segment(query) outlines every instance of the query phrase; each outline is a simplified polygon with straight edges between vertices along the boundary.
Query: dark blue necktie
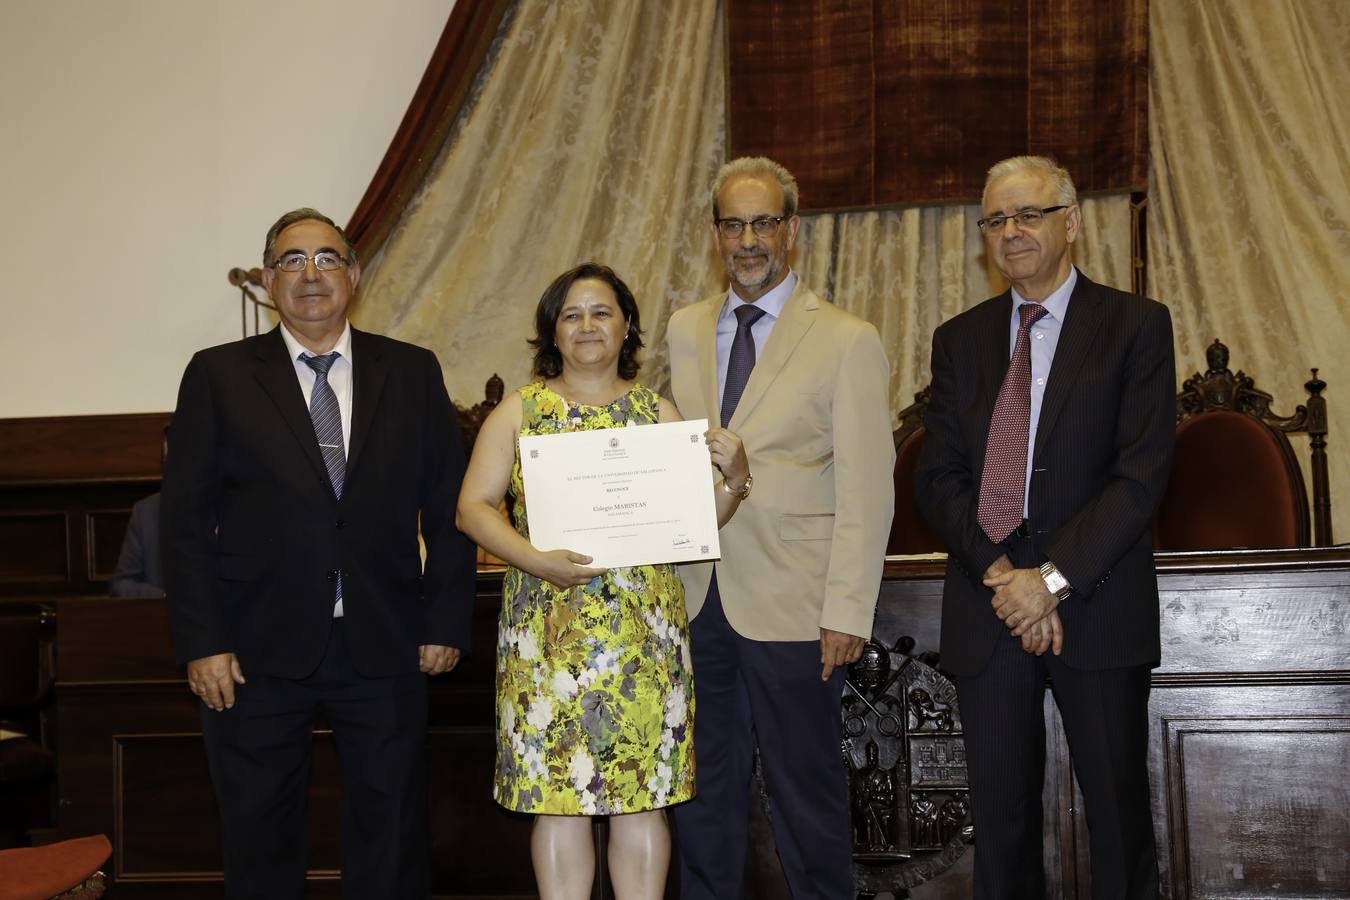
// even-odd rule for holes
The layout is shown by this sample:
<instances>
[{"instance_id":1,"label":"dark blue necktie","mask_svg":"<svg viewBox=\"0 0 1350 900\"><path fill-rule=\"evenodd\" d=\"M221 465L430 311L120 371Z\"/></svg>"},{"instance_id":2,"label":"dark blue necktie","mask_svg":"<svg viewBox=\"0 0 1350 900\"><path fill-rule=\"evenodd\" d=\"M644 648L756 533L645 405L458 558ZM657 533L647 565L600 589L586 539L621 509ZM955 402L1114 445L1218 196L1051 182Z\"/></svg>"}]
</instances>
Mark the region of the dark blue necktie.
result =
<instances>
[{"instance_id":1,"label":"dark blue necktie","mask_svg":"<svg viewBox=\"0 0 1350 900\"><path fill-rule=\"evenodd\" d=\"M744 304L734 310L738 323L730 351L721 408L721 424L725 429L732 418L756 362L756 347L751 329L754 323L765 314L765 310L750 304Z\"/></svg>"},{"instance_id":2,"label":"dark blue necktie","mask_svg":"<svg viewBox=\"0 0 1350 900\"><path fill-rule=\"evenodd\" d=\"M327 379L329 370L341 354L333 352L323 356L302 355L301 359L315 372L316 379L311 394L310 413L315 433L335 495L340 499L342 495L346 465L340 407L336 395ZM335 605L341 603L343 598L342 579L338 573L335 591Z\"/></svg>"}]
</instances>

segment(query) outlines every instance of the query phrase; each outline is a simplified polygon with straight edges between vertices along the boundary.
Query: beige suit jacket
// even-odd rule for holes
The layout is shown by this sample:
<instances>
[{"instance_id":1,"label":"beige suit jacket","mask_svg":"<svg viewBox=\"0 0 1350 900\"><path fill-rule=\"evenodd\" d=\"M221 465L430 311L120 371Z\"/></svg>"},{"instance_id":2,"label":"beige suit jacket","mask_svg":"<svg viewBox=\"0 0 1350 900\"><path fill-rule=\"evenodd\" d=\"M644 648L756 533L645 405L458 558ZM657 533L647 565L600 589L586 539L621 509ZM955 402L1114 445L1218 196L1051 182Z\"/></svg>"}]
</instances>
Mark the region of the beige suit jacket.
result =
<instances>
[{"instance_id":1,"label":"beige suit jacket","mask_svg":"<svg viewBox=\"0 0 1350 900\"><path fill-rule=\"evenodd\" d=\"M893 478L894 453L888 400L889 364L874 326L823 301L799 282L758 358L729 427L742 438L754 477L753 491L721 533L722 558L716 563L719 589L728 622L744 637L768 641L816 641L822 628L870 637L894 503ZM715 325L727 295L723 293L674 313L667 331L673 399L685 419L706 418L714 425L720 422ZM690 618L695 617L705 601L713 563L681 566Z\"/></svg>"}]
</instances>

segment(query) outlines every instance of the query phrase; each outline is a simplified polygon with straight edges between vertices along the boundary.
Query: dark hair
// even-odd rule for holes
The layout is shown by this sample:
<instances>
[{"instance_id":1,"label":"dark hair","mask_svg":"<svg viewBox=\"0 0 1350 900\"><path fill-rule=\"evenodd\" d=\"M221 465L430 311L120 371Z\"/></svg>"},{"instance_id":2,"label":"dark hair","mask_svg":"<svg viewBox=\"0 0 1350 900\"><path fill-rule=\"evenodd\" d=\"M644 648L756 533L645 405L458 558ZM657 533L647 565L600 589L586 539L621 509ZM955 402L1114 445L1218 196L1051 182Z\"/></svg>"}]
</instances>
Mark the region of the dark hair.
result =
<instances>
[{"instance_id":1,"label":"dark hair","mask_svg":"<svg viewBox=\"0 0 1350 900\"><path fill-rule=\"evenodd\" d=\"M342 239L345 248L346 262L350 265L355 264L357 260L355 248L343 229L337 225L328 217L313 208L301 208L285 213L269 228L266 236L263 260L264 267L271 268L275 262L275 242L280 233L291 225L301 221L312 220L321 222L333 228Z\"/></svg>"},{"instance_id":2,"label":"dark hair","mask_svg":"<svg viewBox=\"0 0 1350 900\"><path fill-rule=\"evenodd\" d=\"M533 374L540 378L555 378L562 373L563 360L554 340L556 324L572 284L585 279L594 279L606 283L614 292L620 309L628 325L617 364L619 377L629 381L636 377L639 367L637 353L644 345L642 341L638 306L630 289L611 268L590 261L561 274L546 288L538 303L535 319L535 336L528 341L534 349Z\"/></svg>"}]
</instances>

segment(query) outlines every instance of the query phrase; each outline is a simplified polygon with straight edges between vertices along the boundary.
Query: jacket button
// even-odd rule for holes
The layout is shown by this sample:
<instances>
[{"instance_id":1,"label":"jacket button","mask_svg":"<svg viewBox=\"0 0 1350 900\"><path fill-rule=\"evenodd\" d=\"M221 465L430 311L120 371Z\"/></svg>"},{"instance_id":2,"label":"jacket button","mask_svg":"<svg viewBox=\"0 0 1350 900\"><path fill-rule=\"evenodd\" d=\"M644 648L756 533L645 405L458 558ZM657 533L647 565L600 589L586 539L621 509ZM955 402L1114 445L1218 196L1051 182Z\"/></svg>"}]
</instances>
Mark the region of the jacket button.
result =
<instances>
[{"instance_id":1,"label":"jacket button","mask_svg":"<svg viewBox=\"0 0 1350 900\"><path fill-rule=\"evenodd\" d=\"M335 527L340 530L346 526L346 522L342 519L338 519L335 523Z\"/></svg>"}]
</instances>

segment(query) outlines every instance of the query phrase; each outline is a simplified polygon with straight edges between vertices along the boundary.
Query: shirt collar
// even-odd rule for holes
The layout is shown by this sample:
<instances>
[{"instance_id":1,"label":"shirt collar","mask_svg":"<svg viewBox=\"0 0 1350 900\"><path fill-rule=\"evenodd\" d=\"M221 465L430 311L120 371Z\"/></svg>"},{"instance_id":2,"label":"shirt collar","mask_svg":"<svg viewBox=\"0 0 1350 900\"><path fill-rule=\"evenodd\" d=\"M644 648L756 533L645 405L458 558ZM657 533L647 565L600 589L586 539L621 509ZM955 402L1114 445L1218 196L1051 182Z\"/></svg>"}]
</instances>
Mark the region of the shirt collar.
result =
<instances>
[{"instance_id":1,"label":"shirt collar","mask_svg":"<svg viewBox=\"0 0 1350 900\"><path fill-rule=\"evenodd\" d=\"M798 279L794 272L789 268L788 276L778 285L753 304L775 319L780 317L785 306L795 289ZM734 287L729 289L727 301L723 305L719 318L724 319L734 317L734 311L737 307L749 304L736 294Z\"/></svg>"},{"instance_id":2,"label":"shirt collar","mask_svg":"<svg viewBox=\"0 0 1350 900\"><path fill-rule=\"evenodd\" d=\"M294 362L303 355L313 355L311 351L302 345L289 330L283 321L280 326L283 339L288 349L289 358ZM339 338L333 349L341 358L351 362L351 332L350 323L346 322Z\"/></svg>"},{"instance_id":3,"label":"shirt collar","mask_svg":"<svg viewBox=\"0 0 1350 900\"><path fill-rule=\"evenodd\" d=\"M1078 272L1075 266L1071 266L1071 271L1064 283L1043 300L1038 303L1045 308L1049 316L1062 323L1064 321L1070 299L1078 279ZM1014 302L1014 313L1023 304L1035 301L1028 301L1020 295L1014 286L1011 291Z\"/></svg>"}]
</instances>

